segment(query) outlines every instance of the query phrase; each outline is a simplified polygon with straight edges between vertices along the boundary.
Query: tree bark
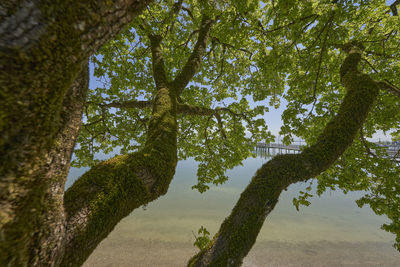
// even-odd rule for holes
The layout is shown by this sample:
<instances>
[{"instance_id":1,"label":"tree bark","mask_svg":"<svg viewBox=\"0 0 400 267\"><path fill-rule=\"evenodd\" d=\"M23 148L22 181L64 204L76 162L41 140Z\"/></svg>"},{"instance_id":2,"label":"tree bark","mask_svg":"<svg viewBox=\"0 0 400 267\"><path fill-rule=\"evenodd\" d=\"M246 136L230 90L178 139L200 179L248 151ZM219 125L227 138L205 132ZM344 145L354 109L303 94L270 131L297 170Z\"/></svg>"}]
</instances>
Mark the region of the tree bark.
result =
<instances>
[{"instance_id":1,"label":"tree bark","mask_svg":"<svg viewBox=\"0 0 400 267\"><path fill-rule=\"evenodd\" d=\"M117 0L116 1L3 1L0 3L0 266L56 265L59 252L58 249L62 247L62 234L63 231L62 193L65 176L69 166L71 151L78 130L77 124L83 101L74 102L84 95L79 94L88 89L80 86L86 83L83 78L85 70L79 74L88 57L103 44L121 31L121 29L151 1ZM69 118L67 112L73 110ZM54 249L54 255L48 253ZM83 91L73 89L84 88Z\"/></svg>"},{"instance_id":2,"label":"tree bark","mask_svg":"<svg viewBox=\"0 0 400 267\"><path fill-rule=\"evenodd\" d=\"M44 180L49 181L49 185L47 189L43 201L47 208L43 215L44 219L43 226L35 234L34 247L31 253L31 257L30 264L34 266L41 265L59 265L61 259L63 255L65 242L65 219L64 204L63 200L65 183L69 170L71 158L79 131L81 124L82 114L88 90L89 82L89 66L87 62L83 64L82 69L77 78L67 92L63 104L63 109L61 112L61 127L54 144L46 157L46 164L42 169L42 176Z\"/></svg>"},{"instance_id":3,"label":"tree bark","mask_svg":"<svg viewBox=\"0 0 400 267\"><path fill-rule=\"evenodd\" d=\"M65 193L65 205L67 216L67 234L65 255L61 266L78 266L82 264L97 246L113 229L120 220L128 215L135 209L165 194L174 175L177 161L177 136L176 113L176 96L173 90L166 87L160 87L156 97L150 122L146 145L142 151L126 155L121 155L105 161L93 167L73 184Z\"/></svg>"},{"instance_id":4,"label":"tree bark","mask_svg":"<svg viewBox=\"0 0 400 267\"><path fill-rule=\"evenodd\" d=\"M218 232L209 246L190 259L188 266L240 266L243 260L255 242L259 232L267 216L273 209L278 201L281 192L290 185L294 183L307 180L319 174L331 166L344 152L352 142L366 118L378 95L379 89L378 84L367 75L361 73L356 69L361 57L361 51L354 46L343 63L340 72L343 86L347 89L347 93L336 116L326 127L315 144L307 148L300 154L290 154L277 156L262 166L256 173L236 204L231 213L223 222Z\"/></svg>"},{"instance_id":5,"label":"tree bark","mask_svg":"<svg viewBox=\"0 0 400 267\"><path fill-rule=\"evenodd\" d=\"M82 264L97 246L113 229L120 220L128 215L135 209L165 194L174 175L177 162L177 124L176 120L177 106L177 90L169 85L167 80L161 47L161 36L150 36L152 56L153 75L157 90L155 98L152 104L152 114L149 124L145 147L141 151L125 155L121 155L105 161L93 167L76 181L65 193L64 204L67 215L66 250L61 266L77 266Z\"/></svg>"}]
</instances>

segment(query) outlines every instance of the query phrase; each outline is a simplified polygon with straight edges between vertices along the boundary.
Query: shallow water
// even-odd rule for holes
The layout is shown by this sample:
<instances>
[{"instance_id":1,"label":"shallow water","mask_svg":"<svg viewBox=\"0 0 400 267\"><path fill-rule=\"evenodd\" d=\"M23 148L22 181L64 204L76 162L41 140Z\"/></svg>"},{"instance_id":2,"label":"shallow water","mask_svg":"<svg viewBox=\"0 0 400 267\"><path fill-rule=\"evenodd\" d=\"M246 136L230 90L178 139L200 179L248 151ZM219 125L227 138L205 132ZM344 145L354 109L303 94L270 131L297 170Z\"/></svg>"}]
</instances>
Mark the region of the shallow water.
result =
<instances>
[{"instance_id":1,"label":"shallow water","mask_svg":"<svg viewBox=\"0 0 400 267\"><path fill-rule=\"evenodd\" d=\"M303 183L293 185L281 194L278 204L266 220L255 245L245 261L244 266L400 266L400 254L392 246L395 236L380 229L380 225L386 222L387 218L375 215L368 207L358 208L354 201L362 196L362 192L353 192L346 195L337 191L327 192L320 197L313 197L311 207L301 207L298 212L292 204L292 198L297 196L299 191L308 185ZM206 227L213 237L224 218L227 217L245 187L255 172L268 159L252 158L245 161L243 166L236 167L228 173L230 180L222 186L214 187L202 194L190 188L196 183L196 163L192 160L178 162L176 174L166 195L149 204L145 209L139 208L118 224L113 232L99 246L87 261L85 266L184 266L187 261L197 250L192 246L194 239L192 231L196 233L200 226ZM68 181L69 185L82 170L72 169Z\"/></svg>"}]
</instances>

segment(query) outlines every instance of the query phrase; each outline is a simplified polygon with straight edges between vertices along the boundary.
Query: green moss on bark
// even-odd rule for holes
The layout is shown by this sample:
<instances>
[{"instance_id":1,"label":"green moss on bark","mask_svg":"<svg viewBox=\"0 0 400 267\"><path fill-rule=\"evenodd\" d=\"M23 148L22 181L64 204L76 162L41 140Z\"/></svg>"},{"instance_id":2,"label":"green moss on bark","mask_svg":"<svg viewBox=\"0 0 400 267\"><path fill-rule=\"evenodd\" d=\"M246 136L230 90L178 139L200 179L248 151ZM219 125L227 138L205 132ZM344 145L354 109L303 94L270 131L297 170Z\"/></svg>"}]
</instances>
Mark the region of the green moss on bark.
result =
<instances>
[{"instance_id":1,"label":"green moss on bark","mask_svg":"<svg viewBox=\"0 0 400 267\"><path fill-rule=\"evenodd\" d=\"M349 147L366 118L378 95L379 90L376 82L366 75L359 73L356 68L357 64L361 58L357 49L350 50L350 54L345 60L341 71L342 77L342 82L348 91L336 116L326 127L315 144L305 149L302 153L294 155L290 154L277 156L262 166L256 173L251 182L241 195L239 200L233 209L229 217L225 219L211 245L190 259L188 266L240 266L243 260L255 242L266 216L270 213L278 201L280 193L291 184L301 181L305 181L317 175L331 166L338 157Z\"/></svg>"}]
</instances>

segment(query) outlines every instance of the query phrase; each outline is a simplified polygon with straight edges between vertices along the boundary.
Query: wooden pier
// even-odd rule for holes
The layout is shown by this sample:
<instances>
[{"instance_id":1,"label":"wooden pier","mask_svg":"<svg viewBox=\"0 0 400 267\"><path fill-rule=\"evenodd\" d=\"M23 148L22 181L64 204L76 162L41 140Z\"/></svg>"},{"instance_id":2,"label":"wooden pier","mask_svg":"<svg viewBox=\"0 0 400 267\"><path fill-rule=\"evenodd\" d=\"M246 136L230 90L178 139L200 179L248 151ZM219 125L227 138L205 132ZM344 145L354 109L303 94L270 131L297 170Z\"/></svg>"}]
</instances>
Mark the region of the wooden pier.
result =
<instances>
[{"instance_id":1,"label":"wooden pier","mask_svg":"<svg viewBox=\"0 0 400 267\"><path fill-rule=\"evenodd\" d=\"M286 145L279 143L258 143L256 148L256 152L262 152L273 155L277 154L290 153L297 153L300 151L301 145L299 144L294 144Z\"/></svg>"},{"instance_id":2,"label":"wooden pier","mask_svg":"<svg viewBox=\"0 0 400 267\"><path fill-rule=\"evenodd\" d=\"M306 143L303 141L298 141L293 144L287 145L280 143L258 143L255 149L255 152L266 156L272 156L278 154L289 154L287 153L293 154L300 153L302 147L306 146ZM400 143L396 142L387 142L383 143L375 142L376 145L380 147L386 148L389 157L395 159L396 161L400 161ZM375 152L375 149L371 149L372 152Z\"/></svg>"}]
</instances>

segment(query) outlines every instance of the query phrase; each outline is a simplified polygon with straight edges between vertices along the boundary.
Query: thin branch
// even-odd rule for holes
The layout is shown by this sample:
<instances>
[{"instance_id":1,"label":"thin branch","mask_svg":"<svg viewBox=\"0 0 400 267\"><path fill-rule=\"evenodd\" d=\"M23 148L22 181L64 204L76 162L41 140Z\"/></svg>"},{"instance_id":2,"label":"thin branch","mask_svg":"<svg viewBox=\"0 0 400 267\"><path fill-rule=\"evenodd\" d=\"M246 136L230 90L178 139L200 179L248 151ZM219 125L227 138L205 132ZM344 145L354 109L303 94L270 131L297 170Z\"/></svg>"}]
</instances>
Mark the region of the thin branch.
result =
<instances>
[{"instance_id":1,"label":"thin branch","mask_svg":"<svg viewBox=\"0 0 400 267\"><path fill-rule=\"evenodd\" d=\"M140 109L149 108L152 106L152 101L139 101L134 100L130 101L121 102L113 101L113 102L106 104L100 104L101 107L108 108L112 107L117 108L136 108Z\"/></svg>"},{"instance_id":2,"label":"thin branch","mask_svg":"<svg viewBox=\"0 0 400 267\"><path fill-rule=\"evenodd\" d=\"M250 51L246 49L242 48L237 48L234 46L230 44L226 43L225 43L221 41L216 37L214 37L212 36L211 38L218 43L219 43L225 47L232 48L230 49L241 51L245 53L249 54L249 59L251 60L253 53Z\"/></svg>"},{"instance_id":3,"label":"thin branch","mask_svg":"<svg viewBox=\"0 0 400 267\"><path fill-rule=\"evenodd\" d=\"M222 58L220 62L221 62L219 74L218 75L211 83L214 84L217 82L224 73L224 68L225 56L226 48L223 44L222 51Z\"/></svg>"},{"instance_id":4,"label":"thin branch","mask_svg":"<svg viewBox=\"0 0 400 267\"><path fill-rule=\"evenodd\" d=\"M377 155L371 151L371 150L368 143L370 143L365 139L363 129L361 126L360 131L360 139L363 145L366 150L367 154L375 158L377 158Z\"/></svg>"},{"instance_id":5,"label":"thin branch","mask_svg":"<svg viewBox=\"0 0 400 267\"><path fill-rule=\"evenodd\" d=\"M290 22L290 23L280 26L277 27L273 29L269 30L264 30L261 23L259 21L259 26L261 26L264 34L269 33L271 33L288 27L301 21L306 20L312 17L319 16L315 14L312 14L307 16L299 18Z\"/></svg>"},{"instance_id":6,"label":"thin branch","mask_svg":"<svg viewBox=\"0 0 400 267\"><path fill-rule=\"evenodd\" d=\"M214 109L203 107L179 103L177 113L185 114L186 115L205 116L209 116L208 121L214 116L216 118L221 136L225 139L226 139L226 135L225 133L223 124L222 119L219 113L221 111L226 111L230 109L224 108L218 108ZM207 138L206 131L207 129L205 129L205 135Z\"/></svg>"},{"instance_id":7,"label":"thin branch","mask_svg":"<svg viewBox=\"0 0 400 267\"><path fill-rule=\"evenodd\" d=\"M318 36L320 36L326 27L327 27L326 33L324 38L319 57L317 72L314 84L313 93L312 99L313 98L314 99L312 107L307 117L311 116L312 113L315 107L315 106L317 99L316 95L318 82L320 74L323 56L325 52L326 48L326 42L328 38L329 34L330 27L331 27L334 14L335 13L332 13L329 19Z\"/></svg>"},{"instance_id":8,"label":"thin branch","mask_svg":"<svg viewBox=\"0 0 400 267\"><path fill-rule=\"evenodd\" d=\"M400 0L396 0L395 2L390 5L390 8L392 12L393 16L398 16L397 4L398 5L400 4Z\"/></svg>"},{"instance_id":9,"label":"thin branch","mask_svg":"<svg viewBox=\"0 0 400 267\"><path fill-rule=\"evenodd\" d=\"M218 18L212 19L204 15L202 19L201 24L199 31L198 39L193 50L181 72L177 75L173 82L171 83L175 89L179 96L183 90L196 73L200 67L201 60L205 52L208 38L212 26Z\"/></svg>"},{"instance_id":10,"label":"thin branch","mask_svg":"<svg viewBox=\"0 0 400 267\"><path fill-rule=\"evenodd\" d=\"M181 9L188 13L189 17L191 17L194 21L194 17L190 9L183 6L182 5Z\"/></svg>"},{"instance_id":11,"label":"thin branch","mask_svg":"<svg viewBox=\"0 0 400 267\"><path fill-rule=\"evenodd\" d=\"M177 46L181 46L184 45L184 49L186 49L186 48L194 35L200 32L198 31L200 30L193 30L195 31L191 32L186 42L183 43Z\"/></svg>"},{"instance_id":12,"label":"thin branch","mask_svg":"<svg viewBox=\"0 0 400 267\"><path fill-rule=\"evenodd\" d=\"M377 83L380 89L384 90L390 93L399 97L400 97L400 88L394 85L387 80L383 80L385 81L377 81Z\"/></svg>"},{"instance_id":13,"label":"thin branch","mask_svg":"<svg viewBox=\"0 0 400 267\"><path fill-rule=\"evenodd\" d=\"M217 120L221 133L222 137L226 137L225 133L223 130L223 125L222 120L220 116L220 112L224 112L229 113L232 117L236 118L240 118L242 120L246 121L249 126L254 130L254 126L252 121L251 120L246 114L246 112L240 113L238 113L229 108L225 107L218 107L214 109L203 107L190 105L186 104L178 103L177 113L188 115L201 116L214 116ZM234 122L236 122L235 119Z\"/></svg>"},{"instance_id":14,"label":"thin branch","mask_svg":"<svg viewBox=\"0 0 400 267\"><path fill-rule=\"evenodd\" d=\"M316 95L319 77L320 75L322 62L323 56L325 52L326 48L326 43L329 33L330 26L328 28L325 35L325 36L321 49L319 57L317 72L314 84L313 93L313 97L314 101L310 112L309 115L311 115L315 106L317 100ZM327 24L331 25L331 19L330 22Z\"/></svg>"},{"instance_id":15,"label":"thin branch","mask_svg":"<svg viewBox=\"0 0 400 267\"><path fill-rule=\"evenodd\" d=\"M365 62L366 62L369 67L376 73L378 73L378 72L368 60L364 58L361 59Z\"/></svg>"},{"instance_id":16,"label":"thin branch","mask_svg":"<svg viewBox=\"0 0 400 267\"><path fill-rule=\"evenodd\" d=\"M170 31L172 31L174 27L176 20L174 19L179 13L182 8L182 6L183 0L178 0L177 2L173 4L172 8L169 13L166 17L161 23L161 25L166 25L170 24L169 28L168 26L167 29L167 30L164 36Z\"/></svg>"}]
</instances>

